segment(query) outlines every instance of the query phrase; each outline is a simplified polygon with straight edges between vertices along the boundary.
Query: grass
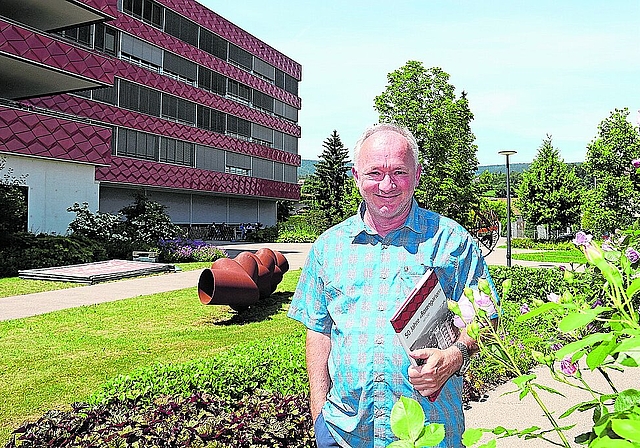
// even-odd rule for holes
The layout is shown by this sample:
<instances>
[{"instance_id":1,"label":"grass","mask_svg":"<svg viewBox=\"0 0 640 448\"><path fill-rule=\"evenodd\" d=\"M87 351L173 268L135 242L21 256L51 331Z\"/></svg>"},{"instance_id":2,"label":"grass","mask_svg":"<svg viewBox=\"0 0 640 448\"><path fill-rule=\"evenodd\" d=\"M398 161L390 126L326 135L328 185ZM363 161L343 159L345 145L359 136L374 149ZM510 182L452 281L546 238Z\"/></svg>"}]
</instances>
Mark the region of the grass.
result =
<instances>
[{"instance_id":1,"label":"grass","mask_svg":"<svg viewBox=\"0 0 640 448\"><path fill-rule=\"evenodd\" d=\"M517 260L541 262L558 263L566 263L583 264L588 262L580 250L546 250L542 251L523 253L516 253L512 254L512 258Z\"/></svg>"},{"instance_id":2,"label":"grass","mask_svg":"<svg viewBox=\"0 0 640 448\"><path fill-rule=\"evenodd\" d=\"M0 322L0 423L0 442L4 445L10 434L21 422L38 417L50 409L67 408L71 403L84 400L108 379L141 366L157 363L178 363L211 356L229 348L241 341L250 341L290 333L300 324L286 317L286 310L300 273L298 269L286 273L275 294L245 314L237 315L226 306L202 306L198 299L196 287L170 292L53 312L45 315Z\"/></svg>"}]
</instances>

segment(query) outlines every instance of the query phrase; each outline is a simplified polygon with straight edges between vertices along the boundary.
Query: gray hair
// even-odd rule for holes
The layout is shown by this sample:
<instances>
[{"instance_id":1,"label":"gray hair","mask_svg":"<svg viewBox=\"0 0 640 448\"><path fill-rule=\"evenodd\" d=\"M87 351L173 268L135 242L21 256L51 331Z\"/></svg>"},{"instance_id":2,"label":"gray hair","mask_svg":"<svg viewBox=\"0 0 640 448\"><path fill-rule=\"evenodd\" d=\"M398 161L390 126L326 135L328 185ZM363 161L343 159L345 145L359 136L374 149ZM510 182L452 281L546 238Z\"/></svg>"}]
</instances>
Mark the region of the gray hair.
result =
<instances>
[{"instance_id":1,"label":"gray hair","mask_svg":"<svg viewBox=\"0 0 640 448\"><path fill-rule=\"evenodd\" d=\"M375 133L383 131L388 131L395 132L404 137L413 156L416 167L419 165L419 157L417 141L409 129L403 126L392 123L379 123L370 126L366 129L354 146L354 164L357 169L360 150L365 140Z\"/></svg>"}]
</instances>

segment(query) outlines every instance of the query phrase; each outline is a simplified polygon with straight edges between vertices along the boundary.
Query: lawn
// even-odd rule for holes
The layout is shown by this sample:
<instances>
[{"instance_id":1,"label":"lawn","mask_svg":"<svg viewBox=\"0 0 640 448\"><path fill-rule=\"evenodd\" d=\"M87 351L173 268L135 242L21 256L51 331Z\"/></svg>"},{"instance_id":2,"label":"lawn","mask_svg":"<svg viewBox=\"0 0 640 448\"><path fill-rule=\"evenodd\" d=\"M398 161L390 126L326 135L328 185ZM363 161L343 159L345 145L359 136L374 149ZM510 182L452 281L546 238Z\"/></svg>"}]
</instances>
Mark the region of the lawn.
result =
<instances>
[{"instance_id":1,"label":"lawn","mask_svg":"<svg viewBox=\"0 0 640 448\"><path fill-rule=\"evenodd\" d=\"M541 251L522 253L516 253L512 254L512 258L517 260L554 263L564 263L568 264L572 263L577 264L584 264L588 262L580 250L541 250Z\"/></svg>"},{"instance_id":2,"label":"lawn","mask_svg":"<svg viewBox=\"0 0 640 448\"><path fill-rule=\"evenodd\" d=\"M26 419L35 418L52 408L66 408L71 403L85 399L108 379L141 366L157 363L179 363L200 358L206 358L231 347L241 341L250 341L288 333L294 330L298 324L286 317L286 308L301 271L287 272L275 295L277 299L267 307L262 307L258 314L238 315L225 306L202 306L195 287L176 291L59 311L39 316L0 322L0 442L4 445L11 431Z\"/></svg>"}]
</instances>

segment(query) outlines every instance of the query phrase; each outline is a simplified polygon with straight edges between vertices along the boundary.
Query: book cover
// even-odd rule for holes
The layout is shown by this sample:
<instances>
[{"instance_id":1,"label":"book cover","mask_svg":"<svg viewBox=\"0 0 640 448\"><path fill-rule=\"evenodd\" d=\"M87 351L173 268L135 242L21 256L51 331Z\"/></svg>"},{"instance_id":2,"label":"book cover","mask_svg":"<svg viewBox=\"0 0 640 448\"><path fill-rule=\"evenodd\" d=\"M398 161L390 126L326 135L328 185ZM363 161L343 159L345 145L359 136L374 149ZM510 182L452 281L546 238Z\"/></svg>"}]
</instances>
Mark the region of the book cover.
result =
<instances>
[{"instance_id":1,"label":"book cover","mask_svg":"<svg viewBox=\"0 0 640 448\"><path fill-rule=\"evenodd\" d=\"M446 297L436 273L430 268L420 279L402 304L397 310L390 321L400 342L405 349L407 353L422 348L434 348L445 349L452 345L457 339L459 335L459 330L453 323L453 313L448 309ZM413 365L418 365L417 361L413 358L409 357Z\"/></svg>"}]
</instances>

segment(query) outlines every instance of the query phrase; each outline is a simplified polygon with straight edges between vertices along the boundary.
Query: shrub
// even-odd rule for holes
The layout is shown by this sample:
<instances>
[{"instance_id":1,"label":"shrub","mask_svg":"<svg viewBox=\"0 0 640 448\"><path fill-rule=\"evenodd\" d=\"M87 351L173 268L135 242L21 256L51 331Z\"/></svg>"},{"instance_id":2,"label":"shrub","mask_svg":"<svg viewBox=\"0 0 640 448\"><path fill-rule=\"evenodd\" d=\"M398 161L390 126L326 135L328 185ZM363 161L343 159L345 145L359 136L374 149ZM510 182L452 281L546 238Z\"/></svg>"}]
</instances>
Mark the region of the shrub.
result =
<instances>
[{"instance_id":1,"label":"shrub","mask_svg":"<svg viewBox=\"0 0 640 448\"><path fill-rule=\"evenodd\" d=\"M106 253L102 247L91 240L81 238L28 233L17 233L3 238L0 248L0 258L4 261L0 265L0 276L5 277L17 276L19 270L31 269L78 264L106 259Z\"/></svg>"},{"instance_id":2,"label":"shrub","mask_svg":"<svg viewBox=\"0 0 640 448\"><path fill-rule=\"evenodd\" d=\"M329 227L329 223L318 213L314 211L309 211L304 214L291 216L288 220L278 225L278 242L314 242L320 234Z\"/></svg>"},{"instance_id":3,"label":"shrub","mask_svg":"<svg viewBox=\"0 0 640 448\"><path fill-rule=\"evenodd\" d=\"M212 394L226 400L236 400L259 389L288 394L308 393L308 383L306 374L304 348L304 332L301 328L295 335L288 335L257 343L241 344L211 359L194 361L186 363L166 365L158 364L140 368L127 375L121 375L107 382L89 399L90 403L108 403L120 400L130 400L148 403L161 395L175 395L188 396L197 392Z\"/></svg>"},{"instance_id":4,"label":"shrub","mask_svg":"<svg viewBox=\"0 0 640 448\"><path fill-rule=\"evenodd\" d=\"M50 411L36 422L26 424L16 430L5 448L41 446L70 447L143 447L174 447L181 446L223 448L251 447L260 448L287 447L298 448L315 446L311 430L312 425L307 396L302 395L284 396L278 393L258 392L253 395L231 402L206 394L194 394L188 397L167 396L151 404L141 404L128 401L117 401L107 405L92 406L82 403L75 404L70 412Z\"/></svg>"},{"instance_id":5,"label":"shrub","mask_svg":"<svg viewBox=\"0 0 640 448\"><path fill-rule=\"evenodd\" d=\"M511 240L511 244L513 248L527 249L546 250L561 250L576 251L576 245L569 241L561 242L539 241L529 238L515 238Z\"/></svg>"}]
</instances>

